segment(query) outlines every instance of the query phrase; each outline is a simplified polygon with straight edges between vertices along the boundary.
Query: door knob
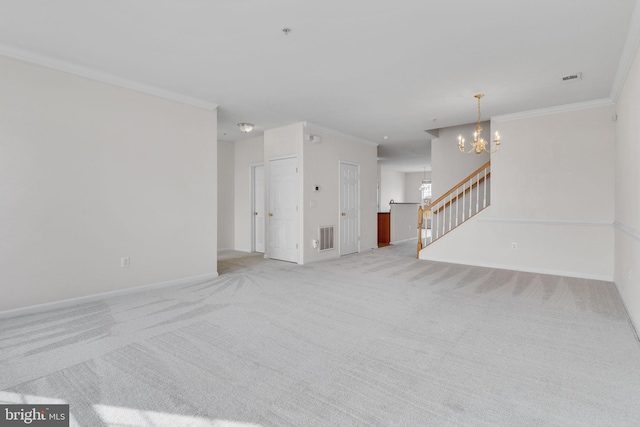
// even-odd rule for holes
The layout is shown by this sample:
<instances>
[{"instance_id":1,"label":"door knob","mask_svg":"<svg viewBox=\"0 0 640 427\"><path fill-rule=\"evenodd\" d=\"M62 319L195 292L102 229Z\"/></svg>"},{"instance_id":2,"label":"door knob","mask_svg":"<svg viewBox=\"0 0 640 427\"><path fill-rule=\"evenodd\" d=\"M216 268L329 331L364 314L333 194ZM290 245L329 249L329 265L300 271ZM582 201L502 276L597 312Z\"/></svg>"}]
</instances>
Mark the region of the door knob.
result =
<instances>
[{"instance_id":1,"label":"door knob","mask_svg":"<svg viewBox=\"0 0 640 427\"><path fill-rule=\"evenodd\" d=\"M258 214L258 212L254 212L254 215L257 216Z\"/></svg>"},{"instance_id":2,"label":"door knob","mask_svg":"<svg viewBox=\"0 0 640 427\"><path fill-rule=\"evenodd\" d=\"M268 216L271 217L274 215L271 213L269 213Z\"/></svg>"},{"instance_id":3,"label":"door knob","mask_svg":"<svg viewBox=\"0 0 640 427\"><path fill-rule=\"evenodd\" d=\"M347 213L343 212L342 211L341 216L346 216L346 214Z\"/></svg>"}]
</instances>

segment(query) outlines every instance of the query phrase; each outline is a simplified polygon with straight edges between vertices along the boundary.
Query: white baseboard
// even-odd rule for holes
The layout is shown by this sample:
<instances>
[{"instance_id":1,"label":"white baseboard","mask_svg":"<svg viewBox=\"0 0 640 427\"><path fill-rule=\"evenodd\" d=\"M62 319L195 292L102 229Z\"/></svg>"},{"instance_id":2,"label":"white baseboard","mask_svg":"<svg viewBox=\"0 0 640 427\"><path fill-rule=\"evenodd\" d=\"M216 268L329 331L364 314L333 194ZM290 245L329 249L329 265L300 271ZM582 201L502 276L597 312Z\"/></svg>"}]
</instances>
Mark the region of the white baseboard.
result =
<instances>
[{"instance_id":1,"label":"white baseboard","mask_svg":"<svg viewBox=\"0 0 640 427\"><path fill-rule=\"evenodd\" d=\"M306 260L302 263L299 265L305 265L323 262L333 260L340 258L340 254L335 254L327 257L317 258L315 258L310 260Z\"/></svg>"},{"instance_id":2,"label":"white baseboard","mask_svg":"<svg viewBox=\"0 0 640 427\"><path fill-rule=\"evenodd\" d=\"M496 263L476 263L465 260L438 258L431 257L427 259L419 258L428 261L441 262L475 266L516 271L558 276L570 277L609 282L613 282L613 276L608 275L588 274L580 272L549 269L527 266L507 265Z\"/></svg>"},{"instance_id":3,"label":"white baseboard","mask_svg":"<svg viewBox=\"0 0 640 427\"><path fill-rule=\"evenodd\" d=\"M316 258L309 260L305 261L305 263L300 265L305 265L312 264L326 261L335 260L341 258L341 254L333 254L332 256L320 258ZM361 248L358 253L363 253L371 251L379 248L376 247L372 248Z\"/></svg>"},{"instance_id":4,"label":"white baseboard","mask_svg":"<svg viewBox=\"0 0 640 427\"><path fill-rule=\"evenodd\" d=\"M174 286L201 280L209 280L218 277L218 272L188 277L150 284L142 285L129 288L103 292L89 295L23 307L19 308L0 311L0 319L25 315L34 314L42 312L86 303L108 298L167 287Z\"/></svg>"},{"instance_id":5,"label":"white baseboard","mask_svg":"<svg viewBox=\"0 0 640 427\"><path fill-rule=\"evenodd\" d=\"M626 303L625 298L622 297L623 293L619 285L619 284L614 282L614 284L626 313L628 321L635 335L636 339L636 340L640 341L640 336L638 333L639 330L635 323L631 313L628 308Z\"/></svg>"},{"instance_id":6,"label":"white baseboard","mask_svg":"<svg viewBox=\"0 0 640 427\"><path fill-rule=\"evenodd\" d=\"M395 241L390 242L391 245L407 242L412 240L417 242L417 237L413 237L411 238Z\"/></svg>"}]
</instances>

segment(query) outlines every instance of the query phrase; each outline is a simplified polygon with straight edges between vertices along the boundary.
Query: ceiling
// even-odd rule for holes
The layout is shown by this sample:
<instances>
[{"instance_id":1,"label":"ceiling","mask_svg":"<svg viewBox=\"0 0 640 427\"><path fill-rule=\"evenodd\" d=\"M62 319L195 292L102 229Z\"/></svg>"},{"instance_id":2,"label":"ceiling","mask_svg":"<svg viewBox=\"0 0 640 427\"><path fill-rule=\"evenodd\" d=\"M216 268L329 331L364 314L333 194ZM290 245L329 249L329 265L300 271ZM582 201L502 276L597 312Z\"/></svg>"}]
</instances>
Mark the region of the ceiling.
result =
<instances>
[{"instance_id":1,"label":"ceiling","mask_svg":"<svg viewBox=\"0 0 640 427\"><path fill-rule=\"evenodd\" d=\"M626 72L624 65L637 43L638 23L635 0L405 0L399 1L335 0L0 0L0 53L118 82L126 82L203 106L218 107L219 138L232 141L261 134L264 130L304 121L380 144L380 162L401 171L422 171L430 144L428 130L474 122L477 117L475 93L486 93L482 101L483 118L615 97L615 89ZM253 122L257 127L249 134L242 134L236 126L238 122ZM582 72L582 79L563 84L562 76Z\"/></svg>"}]
</instances>

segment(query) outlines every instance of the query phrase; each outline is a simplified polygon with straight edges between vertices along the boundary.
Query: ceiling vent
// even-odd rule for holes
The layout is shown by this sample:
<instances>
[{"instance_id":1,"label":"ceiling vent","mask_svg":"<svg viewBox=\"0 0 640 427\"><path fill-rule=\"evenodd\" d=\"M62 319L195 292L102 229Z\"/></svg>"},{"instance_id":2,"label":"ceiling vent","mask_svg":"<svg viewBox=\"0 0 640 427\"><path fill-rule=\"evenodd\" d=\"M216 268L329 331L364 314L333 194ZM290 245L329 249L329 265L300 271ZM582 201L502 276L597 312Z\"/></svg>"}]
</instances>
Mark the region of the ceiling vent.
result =
<instances>
[{"instance_id":1,"label":"ceiling vent","mask_svg":"<svg viewBox=\"0 0 640 427\"><path fill-rule=\"evenodd\" d=\"M577 73L573 74L565 76L562 77L562 81L563 83L572 82L578 81L582 79L582 73Z\"/></svg>"}]
</instances>

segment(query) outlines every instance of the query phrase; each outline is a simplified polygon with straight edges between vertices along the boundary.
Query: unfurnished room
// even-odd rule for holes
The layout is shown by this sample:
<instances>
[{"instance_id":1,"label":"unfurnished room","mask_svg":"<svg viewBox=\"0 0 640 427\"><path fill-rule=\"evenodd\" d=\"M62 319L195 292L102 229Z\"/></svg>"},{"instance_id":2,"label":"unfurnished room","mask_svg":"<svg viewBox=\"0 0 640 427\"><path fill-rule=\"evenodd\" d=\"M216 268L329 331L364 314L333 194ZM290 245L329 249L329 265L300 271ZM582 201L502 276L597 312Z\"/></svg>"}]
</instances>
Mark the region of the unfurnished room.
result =
<instances>
[{"instance_id":1,"label":"unfurnished room","mask_svg":"<svg viewBox=\"0 0 640 427\"><path fill-rule=\"evenodd\" d=\"M471 1L136 0L0 0L0 426L165 427L382 426L631 426L640 425L640 117L640 5L637 0Z\"/></svg>"}]
</instances>

